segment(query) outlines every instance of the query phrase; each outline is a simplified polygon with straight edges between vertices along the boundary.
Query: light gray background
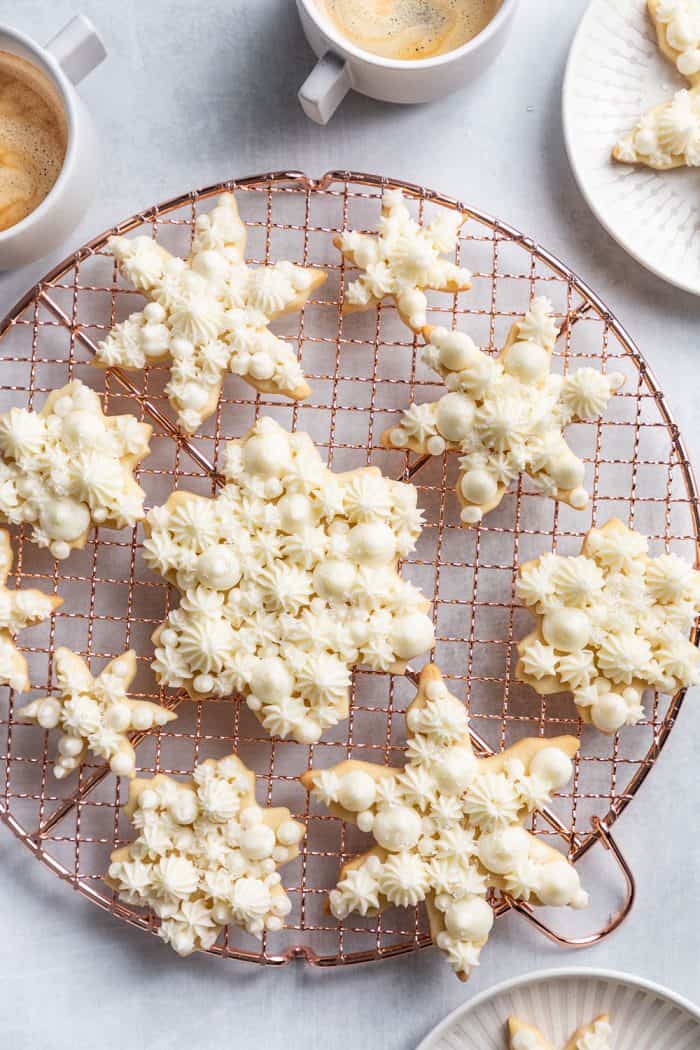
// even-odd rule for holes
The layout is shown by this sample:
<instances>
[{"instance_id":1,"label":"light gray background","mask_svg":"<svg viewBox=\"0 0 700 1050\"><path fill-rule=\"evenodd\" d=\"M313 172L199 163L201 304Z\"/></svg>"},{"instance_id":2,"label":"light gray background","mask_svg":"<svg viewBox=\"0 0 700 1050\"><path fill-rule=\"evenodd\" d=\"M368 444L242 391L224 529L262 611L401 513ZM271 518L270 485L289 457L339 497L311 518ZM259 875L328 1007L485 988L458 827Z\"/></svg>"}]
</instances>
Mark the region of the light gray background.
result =
<instances>
[{"instance_id":1,"label":"light gray background","mask_svg":"<svg viewBox=\"0 0 700 1050\"><path fill-rule=\"evenodd\" d=\"M693 456L700 440L697 387L700 301L666 286L632 262L597 225L576 188L565 157L560 120L560 96L565 57L585 0L524 0L505 53L479 83L449 99L427 107L402 109L351 96L328 128L316 128L298 110L294 93L313 63L297 20L293 0L83 0L82 9L101 28L109 59L81 89L102 133L103 159L98 200L68 245L43 262L0 278L0 314L68 250L136 210L196 186L266 170L299 168L314 176L338 167L376 171L434 187L514 223L561 256L605 297L639 343L657 373ZM0 830L0 1044L18 1050L43 1046L58 1050L96 1040L103 1049L236 1046L325 1048L412 1048L447 1011L501 979L555 965L589 965L630 970L700 1000L698 895L697 782L698 696L690 693L676 731L638 801L619 824L616 833L638 877L638 906L627 924L607 942L583 954L560 951L538 937L516 916L500 921L480 967L466 987L456 981L438 953L431 950L391 962L318 973L301 964L274 971L200 956L182 962L153 939L104 915L49 874L7 831ZM1 6L2 15L43 43L78 9L71 0L16 0Z\"/></svg>"}]
</instances>

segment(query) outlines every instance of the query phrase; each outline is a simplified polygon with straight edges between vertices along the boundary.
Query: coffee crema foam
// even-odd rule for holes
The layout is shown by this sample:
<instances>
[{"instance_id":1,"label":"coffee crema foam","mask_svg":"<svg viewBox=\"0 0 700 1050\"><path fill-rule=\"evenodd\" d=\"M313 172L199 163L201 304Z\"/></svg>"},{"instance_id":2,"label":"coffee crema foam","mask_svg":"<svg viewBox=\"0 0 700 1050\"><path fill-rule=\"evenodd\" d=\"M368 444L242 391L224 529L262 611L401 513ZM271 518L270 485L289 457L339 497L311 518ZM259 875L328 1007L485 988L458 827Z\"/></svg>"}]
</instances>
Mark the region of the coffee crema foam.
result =
<instances>
[{"instance_id":1,"label":"coffee crema foam","mask_svg":"<svg viewBox=\"0 0 700 1050\"><path fill-rule=\"evenodd\" d=\"M358 47L385 58L403 60L420 60L447 53L460 47L482 32L494 17L502 5L502 0L317 0L318 5L342 35Z\"/></svg>"},{"instance_id":2,"label":"coffee crema foam","mask_svg":"<svg viewBox=\"0 0 700 1050\"><path fill-rule=\"evenodd\" d=\"M59 94L50 80L31 63L16 55L0 50L0 231L15 225L36 209L49 193L58 178L64 162L67 144L67 123Z\"/></svg>"}]
</instances>

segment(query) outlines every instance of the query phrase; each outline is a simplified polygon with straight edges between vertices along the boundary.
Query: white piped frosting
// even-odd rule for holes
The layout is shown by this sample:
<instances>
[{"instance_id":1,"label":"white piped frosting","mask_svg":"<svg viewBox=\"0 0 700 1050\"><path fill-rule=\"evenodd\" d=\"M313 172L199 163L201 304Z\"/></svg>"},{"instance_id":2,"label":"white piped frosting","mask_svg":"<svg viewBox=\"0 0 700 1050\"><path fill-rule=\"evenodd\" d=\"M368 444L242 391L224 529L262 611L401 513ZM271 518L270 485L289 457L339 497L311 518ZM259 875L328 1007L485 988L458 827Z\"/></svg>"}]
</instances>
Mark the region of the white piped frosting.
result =
<instances>
[{"instance_id":1,"label":"white piped frosting","mask_svg":"<svg viewBox=\"0 0 700 1050\"><path fill-rule=\"evenodd\" d=\"M222 194L212 212L197 217L192 250L186 261L173 256L147 236L111 238L109 244L123 275L151 301L146 307L115 326L97 350L96 364L137 370L161 358L171 357L171 378L165 389L182 428L191 434L215 410L226 371L239 375L258 390L302 399L310 394L296 355L290 345L269 331L270 322L282 314L302 308L326 276L324 272L283 261L264 267L249 267L245 262L246 232L232 194Z\"/></svg>"},{"instance_id":2,"label":"white piped frosting","mask_svg":"<svg viewBox=\"0 0 700 1050\"><path fill-rule=\"evenodd\" d=\"M48 595L36 589L11 590L7 586L7 579L12 568L13 556L9 532L0 529L0 683L20 692L29 688L29 678L26 658L20 653L15 642L15 636L22 629L48 619L54 610L62 604L63 599L55 595Z\"/></svg>"},{"instance_id":3,"label":"white piped frosting","mask_svg":"<svg viewBox=\"0 0 700 1050\"><path fill-rule=\"evenodd\" d=\"M562 1050L612 1050L612 1029L607 1015L603 1014L590 1023L578 1029L568 1039ZM508 1020L509 1050L552 1050L551 1045L537 1027L528 1024L517 1017L511 1016Z\"/></svg>"},{"instance_id":4,"label":"white piped frosting","mask_svg":"<svg viewBox=\"0 0 700 1050\"><path fill-rule=\"evenodd\" d=\"M465 290L471 287L471 272L442 256L454 252L466 214L445 210L429 225L421 226L411 216L400 190L386 190L383 195L381 216L377 234L364 234L357 231L343 232L334 242L349 262L365 272L345 288L344 312L369 309L386 297L393 299L402 318L414 331L420 331L427 323L427 306L426 290L451 291Z\"/></svg>"},{"instance_id":5,"label":"white piped frosting","mask_svg":"<svg viewBox=\"0 0 700 1050\"><path fill-rule=\"evenodd\" d=\"M311 770L301 778L316 800L374 837L375 847L343 866L336 888L330 894L330 910L341 921L352 912L370 915L389 905L410 907L427 900L434 940L459 975L468 976L493 926L493 911L486 898L489 887L501 889L522 900L557 906L585 907L587 900L574 867L559 853L525 831L521 824L537 805L549 804L553 792L571 778L575 739L524 740L501 755L480 761L472 751L465 707L448 692L436 667L429 665L421 675L419 691L406 716L408 736L407 763L401 770L354 761L343 762L330 770Z\"/></svg>"},{"instance_id":6,"label":"white piped frosting","mask_svg":"<svg viewBox=\"0 0 700 1050\"><path fill-rule=\"evenodd\" d=\"M425 362L441 375L450 391L436 402L411 406L404 412L398 425L384 433L382 441L388 448L407 448L421 454L440 454L447 449L461 452L458 491L464 525L475 525L500 502L510 483L525 470L544 494L564 500L579 510L587 504L588 494L583 486L585 467L562 437L562 428L571 421L600 417L613 393L622 385L623 377L617 373L605 374L586 367L562 377L550 373L551 355L558 332L548 299L534 299L526 316L512 327L506 346L496 360L478 349L466 334L441 328L426 328Z\"/></svg>"},{"instance_id":7,"label":"white piped frosting","mask_svg":"<svg viewBox=\"0 0 700 1050\"><path fill-rule=\"evenodd\" d=\"M126 811L139 835L131 844L112 853L106 880L128 904L150 907L160 919L159 936L181 956L210 948L226 925L235 924L259 939L265 931L279 932L292 905L282 886L277 868L298 856L299 844L305 833L304 825L293 820L286 808L260 808L255 802L255 777L234 754L219 760L208 759L195 767L192 781L182 783L160 774L149 780L132 780Z\"/></svg>"},{"instance_id":8,"label":"white piped frosting","mask_svg":"<svg viewBox=\"0 0 700 1050\"><path fill-rule=\"evenodd\" d=\"M662 51L674 64L678 72L689 81L690 87L676 92L670 100L654 107L642 116L638 124L619 141L613 150L613 158L624 163L638 163L660 170L685 166L694 167L700 165L700 0L649 0L649 11L656 27L659 45Z\"/></svg>"},{"instance_id":9,"label":"white piped frosting","mask_svg":"<svg viewBox=\"0 0 700 1050\"><path fill-rule=\"evenodd\" d=\"M700 605L700 573L673 553L650 558L647 539L614 518L599 529L593 529L585 539L581 555L574 557L547 554L520 567L518 585L519 598L537 617L537 630L519 643L518 676L542 694L570 690L582 717L607 734L643 719L642 695L648 686L670 694L697 682L700 654L688 637Z\"/></svg>"},{"instance_id":10,"label":"white piped frosting","mask_svg":"<svg viewBox=\"0 0 700 1050\"><path fill-rule=\"evenodd\" d=\"M18 715L47 730L60 729L53 773L59 779L63 779L80 766L88 752L108 760L113 773L119 776L133 777L135 773L135 752L128 736L130 732L143 731L166 724L176 718L175 714L155 703L131 699L126 692L136 673L136 655L132 650L111 661L98 677L93 678L86 663L76 654L65 648L58 648L55 657L55 675L59 692L32 701L18 711Z\"/></svg>"},{"instance_id":11,"label":"white piped frosting","mask_svg":"<svg viewBox=\"0 0 700 1050\"><path fill-rule=\"evenodd\" d=\"M273 735L309 742L318 740L323 730L347 716L351 666L360 663L384 672L404 666L407 660L433 647L434 635L425 597L396 573L397 560L413 550L422 526L414 487L384 478L376 467L335 475L326 468L308 434L289 434L269 418L261 418L243 439L228 444L223 468L227 483L215 500L180 492L149 514L144 552L147 563L180 589L182 601L155 634L156 652L153 666L161 682L174 688L186 687L194 697L221 697L240 690L260 722Z\"/></svg>"},{"instance_id":12,"label":"white piped frosting","mask_svg":"<svg viewBox=\"0 0 700 1050\"><path fill-rule=\"evenodd\" d=\"M53 391L39 413L15 407L0 415L0 515L11 524L31 523L32 538L39 546L49 548L54 557L64 560L73 549L84 547L90 528L101 525L112 528L132 527L144 517L144 494L133 478L133 469L148 454L151 428L130 415L105 416L97 393L76 380L59 390Z\"/></svg>"}]
</instances>

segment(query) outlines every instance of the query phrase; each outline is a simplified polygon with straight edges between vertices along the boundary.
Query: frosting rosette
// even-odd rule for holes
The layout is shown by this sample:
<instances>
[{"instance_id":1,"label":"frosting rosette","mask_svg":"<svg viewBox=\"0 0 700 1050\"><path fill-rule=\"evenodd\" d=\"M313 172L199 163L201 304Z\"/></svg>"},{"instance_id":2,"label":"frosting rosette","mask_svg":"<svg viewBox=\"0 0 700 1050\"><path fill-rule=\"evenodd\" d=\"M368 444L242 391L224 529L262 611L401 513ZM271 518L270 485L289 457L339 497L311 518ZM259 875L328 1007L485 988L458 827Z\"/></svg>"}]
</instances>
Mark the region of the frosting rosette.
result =
<instances>
[{"instance_id":1,"label":"frosting rosette","mask_svg":"<svg viewBox=\"0 0 700 1050\"><path fill-rule=\"evenodd\" d=\"M562 1050L612 1050L612 1028L607 1014L602 1014L591 1022L577 1029L566 1042ZM508 1020L509 1050L552 1050L552 1044L544 1037L541 1030L512 1015Z\"/></svg>"},{"instance_id":2,"label":"frosting rosette","mask_svg":"<svg viewBox=\"0 0 700 1050\"><path fill-rule=\"evenodd\" d=\"M390 906L411 907L426 901L433 942L444 952L457 975L465 980L478 960L494 922L493 910L487 898L490 887L532 904L585 907L588 900L574 867L557 851L526 831L522 822L571 779L578 745L574 738L526 739L492 758L477 758L472 749L466 709L447 689L436 666L428 665L421 674L418 692L406 714L408 742L406 766L398 768L351 760L323 770L311 769L300 778L307 788L330 812L373 836L375 844L369 851L344 863L329 899L331 913L342 921L352 912L371 916Z\"/></svg>"},{"instance_id":3,"label":"frosting rosette","mask_svg":"<svg viewBox=\"0 0 700 1050\"><path fill-rule=\"evenodd\" d=\"M287 432L271 419L261 418L243 439L228 444L224 459L225 485L214 500L179 491L148 515L145 560L181 591L181 603L154 634L156 647L154 667L160 682L174 688L185 687L195 699L243 693L251 710L271 734L308 743L319 739L323 730L347 716L351 666L362 664L381 671L403 671L408 660L432 648L434 636L425 596L397 573L398 562L413 550L423 525L414 487L385 478L376 467L336 475L326 468L308 434Z\"/></svg>"},{"instance_id":4,"label":"frosting rosette","mask_svg":"<svg viewBox=\"0 0 700 1050\"><path fill-rule=\"evenodd\" d=\"M160 773L151 779L131 780L126 812L138 834L134 841L112 853L106 881L126 903L152 908L159 920L158 935L182 957L211 947L225 927L233 923L259 939L265 931L278 932L292 908L277 869L297 856L305 831L304 825L292 819L288 808L260 808L255 801L255 776L234 754L218 760L209 759L196 765L191 782L180 782Z\"/></svg>"},{"instance_id":5,"label":"frosting rosette","mask_svg":"<svg viewBox=\"0 0 700 1050\"><path fill-rule=\"evenodd\" d=\"M688 638L700 606L700 573L677 555L669 553L651 558L647 538L613 518L602 527L590 530L577 557L546 554L520 567L517 588L519 598L537 617L537 629L518 643L517 677L543 695L570 690L582 718L609 735L626 725L634 725L644 717L643 694L648 687L672 694L697 682L700 653Z\"/></svg>"}]
</instances>

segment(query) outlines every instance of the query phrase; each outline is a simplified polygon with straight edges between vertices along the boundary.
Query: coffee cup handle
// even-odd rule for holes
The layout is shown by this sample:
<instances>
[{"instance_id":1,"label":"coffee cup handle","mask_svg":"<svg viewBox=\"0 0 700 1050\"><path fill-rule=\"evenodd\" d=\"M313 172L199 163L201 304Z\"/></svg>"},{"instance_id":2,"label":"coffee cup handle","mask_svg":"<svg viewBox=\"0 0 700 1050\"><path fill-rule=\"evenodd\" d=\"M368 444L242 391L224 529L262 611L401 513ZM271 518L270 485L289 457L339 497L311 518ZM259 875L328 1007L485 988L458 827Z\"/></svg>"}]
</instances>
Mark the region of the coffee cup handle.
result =
<instances>
[{"instance_id":1,"label":"coffee cup handle","mask_svg":"<svg viewBox=\"0 0 700 1050\"><path fill-rule=\"evenodd\" d=\"M352 86L348 62L332 51L328 51L319 59L311 73L301 87L298 93L299 101L305 113L312 121L322 125L327 124Z\"/></svg>"},{"instance_id":2,"label":"coffee cup handle","mask_svg":"<svg viewBox=\"0 0 700 1050\"><path fill-rule=\"evenodd\" d=\"M103 41L92 23L86 16L79 14L72 19L46 44L45 49L52 54L70 80L76 85L104 60L107 54Z\"/></svg>"}]
</instances>

